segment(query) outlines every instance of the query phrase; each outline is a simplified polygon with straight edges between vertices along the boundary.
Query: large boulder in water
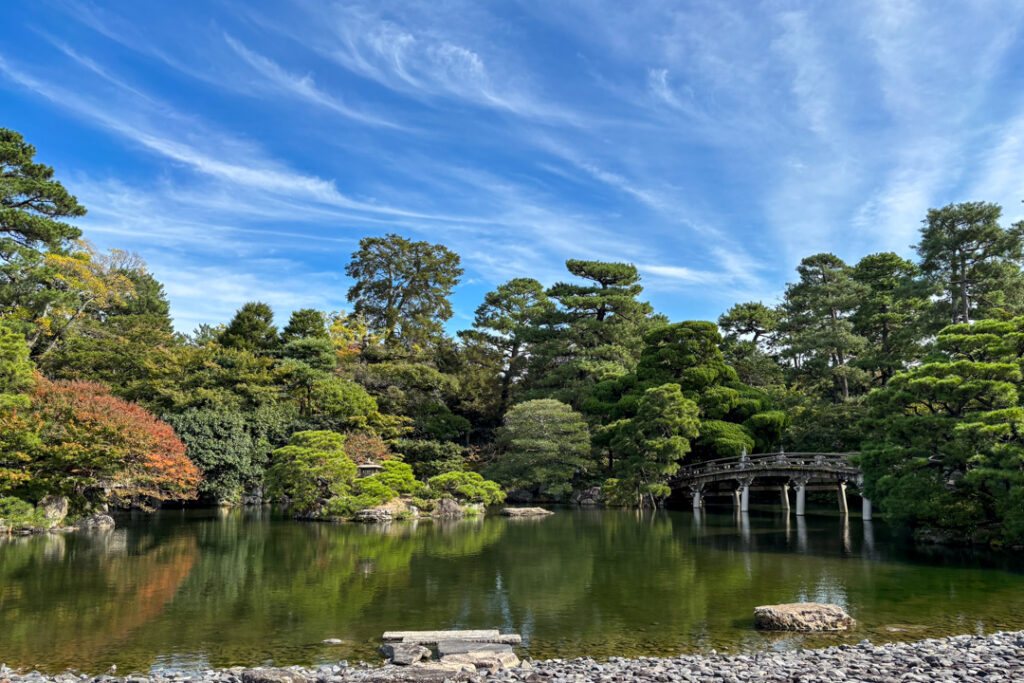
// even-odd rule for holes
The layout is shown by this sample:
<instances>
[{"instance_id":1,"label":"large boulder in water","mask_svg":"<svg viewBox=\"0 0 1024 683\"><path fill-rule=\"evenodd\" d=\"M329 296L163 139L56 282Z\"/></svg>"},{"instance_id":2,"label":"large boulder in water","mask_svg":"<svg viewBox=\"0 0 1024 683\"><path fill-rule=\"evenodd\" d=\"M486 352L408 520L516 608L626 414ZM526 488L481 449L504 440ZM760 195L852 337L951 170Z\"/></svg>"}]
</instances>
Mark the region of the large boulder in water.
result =
<instances>
[{"instance_id":1,"label":"large boulder in water","mask_svg":"<svg viewBox=\"0 0 1024 683\"><path fill-rule=\"evenodd\" d=\"M452 498L442 498L437 504L433 513L435 517L442 518L460 518L464 516L464 512L461 506Z\"/></svg>"},{"instance_id":2,"label":"large boulder in water","mask_svg":"<svg viewBox=\"0 0 1024 683\"><path fill-rule=\"evenodd\" d=\"M260 668L245 669L242 673L241 677L243 683L306 683L310 680L301 673L290 669L267 667L258 667Z\"/></svg>"},{"instance_id":3,"label":"large boulder in water","mask_svg":"<svg viewBox=\"0 0 1024 683\"><path fill-rule=\"evenodd\" d=\"M384 509L364 509L356 512L355 521L366 523L390 523L393 518L391 511Z\"/></svg>"},{"instance_id":4,"label":"large boulder in water","mask_svg":"<svg viewBox=\"0 0 1024 683\"><path fill-rule=\"evenodd\" d=\"M381 651L393 664L406 666L411 665L425 658L429 659L431 655L431 650L416 643L406 643L387 643L381 646Z\"/></svg>"},{"instance_id":5,"label":"large boulder in water","mask_svg":"<svg viewBox=\"0 0 1024 683\"><path fill-rule=\"evenodd\" d=\"M784 604L759 606L755 608L754 615L755 628L767 630L798 631L836 631L849 629L856 625L855 620L847 614L843 608L835 604L812 603L791 603Z\"/></svg>"},{"instance_id":6,"label":"large boulder in water","mask_svg":"<svg viewBox=\"0 0 1024 683\"><path fill-rule=\"evenodd\" d=\"M39 501L37 508L42 511L47 527L59 526L67 516L69 503L67 498L63 496L49 495Z\"/></svg>"},{"instance_id":7,"label":"large boulder in water","mask_svg":"<svg viewBox=\"0 0 1024 683\"><path fill-rule=\"evenodd\" d=\"M115 522L113 518L105 514L95 514L84 518L75 523L74 528L82 530L108 530L115 528Z\"/></svg>"},{"instance_id":8,"label":"large boulder in water","mask_svg":"<svg viewBox=\"0 0 1024 683\"><path fill-rule=\"evenodd\" d=\"M521 517L546 516L554 514L552 511L538 507L506 507L501 512L502 515L509 517Z\"/></svg>"}]
</instances>

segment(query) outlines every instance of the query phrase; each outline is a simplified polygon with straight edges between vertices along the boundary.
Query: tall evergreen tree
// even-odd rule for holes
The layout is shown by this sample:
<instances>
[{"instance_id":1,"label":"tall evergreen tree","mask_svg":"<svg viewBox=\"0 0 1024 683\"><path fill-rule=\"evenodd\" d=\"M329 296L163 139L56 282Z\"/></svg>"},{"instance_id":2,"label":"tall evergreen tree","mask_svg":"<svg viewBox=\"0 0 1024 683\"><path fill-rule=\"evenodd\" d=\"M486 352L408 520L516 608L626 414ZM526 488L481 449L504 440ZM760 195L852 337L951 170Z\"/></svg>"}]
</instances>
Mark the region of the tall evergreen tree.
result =
<instances>
[{"instance_id":1,"label":"tall evergreen tree","mask_svg":"<svg viewBox=\"0 0 1024 683\"><path fill-rule=\"evenodd\" d=\"M327 327L327 318L326 314L315 309L307 308L293 311L287 324L281 333L281 341L286 344L296 339L311 338L329 339L330 337Z\"/></svg>"},{"instance_id":2,"label":"tall evergreen tree","mask_svg":"<svg viewBox=\"0 0 1024 683\"><path fill-rule=\"evenodd\" d=\"M348 299L354 303L356 316L364 316L374 332L380 335L385 345L425 346L443 334L442 324L453 315L449 297L463 273L458 255L442 245L419 241L414 242L394 234L360 240L360 249L352 254L351 262L346 266L346 274L356 281L348 293Z\"/></svg>"},{"instance_id":3,"label":"tall evergreen tree","mask_svg":"<svg viewBox=\"0 0 1024 683\"><path fill-rule=\"evenodd\" d=\"M853 333L865 339L866 345L854 364L867 372L872 383L885 386L894 374L920 358L923 352L921 340L931 333L928 319L932 309L929 299L931 287L919 278L919 270L913 263L890 252L864 256L853 269L852 279L865 287L855 311L850 317Z\"/></svg>"},{"instance_id":4,"label":"tall evergreen tree","mask_svg":"<svg viewBox=\"0 0 1024 683\"><path fill-rule=\"evenodd\" d=\"M487 476L510 488L524 489L557 499L566 497L571 491L573 484L589 467L590 438L587 426L581 415L567 405L553 399L538 399L517 404L509 410L498 433L497 444L499 451L494 463L488 470Z\"/></svg>"},{"instance_id":5,"label":"tall evergreen tree","mask_svg":"<svg viewBox=\"0 0 1024 683\"><path fill-rule=\"evenodd\" d=\"M85 216L86 210L54 177L54 169L34 161L36 148L25 142L22 134L0 127L0 312L6 319L21 322L27 331L32 321L44 314L56 296L45 283L52 279L52 266L46 264L45 253L62 254L82 232L65 220Z\"/></svg>"},{"instance_id":6,"label":"tall evergreen tree","mask_svg":"<svg viewBox=\"0 0 1024 683\"><path fill-rule=\"evenodd\" d=\"M783 320L780 328L783 335L784 354L793 362L797 383L809 389L831 394L835 401L847 400L851 394L851 385L861 381L864 373L852 363L866 345L866 340L854 332L851 317L867 289L852 277L853 270L834 254L820 253L803 259L797 269L801 280L788 285L783 305Z\"/></svg>"},{"instance_id":7,"label":"tall evergreen tree","mask_svg":"<svg viewBox=\"0 0 1024 683\"><path fill-rule=\"evenodd\" d=\"M273 324L273 312L268 304L261 302L248 302L241 307L232 320L223 331L218 339L224 347L250 351L258 355L268 355L273 353L278 349L280 342L277 329Z\"/></svg>"},{"instance_id":8,"label":"tall evergreen tree","mask_svg":"<svg viewBox=\"0 0 1024 683\"><path fill-rule=\"evenodd\" d=\"M528 367L530 347L529 338L531 325L538 319L551 314L553 306L539 282L528 278L517 278L498 286L496 290L486 294L483 303L476 309L473 329L458 333L465 345L477 351L473 358L479 363L488 363L497 373L497 409L502 415L509 407L513 390L523 379Z\"/></svg>"},{"instance_id":9,"label":"tall evergreen tree","mask_svg":"<svg viewBox=\"0 0 1024 683\"><path fill-rule=\"evenodd\" d=\"M570 260L566 264L569 272L589 283L556 283L546 294L560 306L538 319L539 324L530 335L538 343L531 373L532 394L555 398L580 409L598 382L623 377L635 368L641 349L644 334L663 318L654 315L651 304L637 300L642 291L637 270L633 264Z\"/></svg>"},{"instance_id":10,"label":"tall evergreen tree","mask_svg":"<svg viewBox=\"0 0 1024 683\"><path fill-rule=\"evenodd\" d=\"M951 322L969 323L972 319L1013 315L1024 311L1024 276L1021 272L1021 265L1024 261L1024 223L1018 223L1005 230L999 223L1002 211L1000 205L984 202L971 202L951 205L929 211L921 231L921 239L916 249L921 259L920 267L925 276L932 280L944 295L944 302Z\"/></svg>"}]
</instances>

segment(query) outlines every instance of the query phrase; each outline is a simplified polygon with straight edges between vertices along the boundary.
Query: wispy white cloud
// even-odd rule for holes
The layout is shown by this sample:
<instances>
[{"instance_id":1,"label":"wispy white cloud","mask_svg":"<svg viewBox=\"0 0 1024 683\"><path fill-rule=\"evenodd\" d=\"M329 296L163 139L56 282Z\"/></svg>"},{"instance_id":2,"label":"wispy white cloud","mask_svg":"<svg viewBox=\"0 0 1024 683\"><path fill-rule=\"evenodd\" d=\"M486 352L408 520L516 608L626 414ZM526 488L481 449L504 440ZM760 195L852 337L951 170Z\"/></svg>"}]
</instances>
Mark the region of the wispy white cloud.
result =
<instances>
[{"instance_id":1,"label":"wispy white cloud","mask_svg":"<svg viewBox=\"0 0 1024 683\"><path fill-rule=\"evenodd\" d=\"M227 43L243 60L280 90L291 93L304 100L331 110L357 121L372 125L399 128L403 127L384 119L356 110L350 107L339 97L330 94L317 87L312 75L299 76L289 73L274 61L249 49L240 41L225 33L224 38Z\"/></svg>"}]
</instances>

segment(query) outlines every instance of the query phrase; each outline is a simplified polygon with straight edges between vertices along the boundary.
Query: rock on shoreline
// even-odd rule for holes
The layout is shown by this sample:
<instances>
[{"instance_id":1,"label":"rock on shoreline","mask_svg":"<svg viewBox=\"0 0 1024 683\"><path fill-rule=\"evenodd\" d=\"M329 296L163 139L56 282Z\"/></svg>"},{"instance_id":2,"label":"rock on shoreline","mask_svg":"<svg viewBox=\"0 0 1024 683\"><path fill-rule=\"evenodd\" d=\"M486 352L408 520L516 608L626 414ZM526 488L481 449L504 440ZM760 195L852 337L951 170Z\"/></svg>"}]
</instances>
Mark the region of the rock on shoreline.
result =
<instances>
[{"instance_id":1,"label":"rock on shoreline","mask_svg":"<svg viewBox=\"0 0 1024 683\"><path fill-rule=\"evenodd\" d=\"M606 662L585 658L524 662L519 666L491 674L479 668L476 673L438 665L355 667L344 662L312 668L298 667L207 670L203 672L151 675L133 674L124 678L80 676L70 673L48 676L37 673L18 673L0 666L0 681L19 683L293 683L388 683L400 681L491 681L537 683L706 681L801 681L813 682L862 681L877 683L892 681L950 681L987 682L1024 680L1024 630L980 636L968 635L906 643L843 645L823 649L727 656L716 653L665 658L612 658Z\"/></svg>"}]
</instances>

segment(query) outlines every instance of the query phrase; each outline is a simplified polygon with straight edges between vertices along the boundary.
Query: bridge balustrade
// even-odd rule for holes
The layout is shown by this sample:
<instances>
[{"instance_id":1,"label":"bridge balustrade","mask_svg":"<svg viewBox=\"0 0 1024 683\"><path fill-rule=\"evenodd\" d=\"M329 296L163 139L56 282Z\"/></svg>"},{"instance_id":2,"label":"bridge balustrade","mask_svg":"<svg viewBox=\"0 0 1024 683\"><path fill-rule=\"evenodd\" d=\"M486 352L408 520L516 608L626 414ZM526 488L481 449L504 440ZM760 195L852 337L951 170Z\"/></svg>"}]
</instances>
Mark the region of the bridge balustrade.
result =
<instances>
[{"instance_id":1,"label":"bridge balustrade","mask_svg":"<svg viewBox=\"0 0 1024 683\"><path fill-rule=\"evenodd\" d=\"M789 511L789 485L793 484L796 489L796 514L802 517L805 513L805 496L807 484L813 480L823 480L837 484L840 514L847 515L846 485L849 480L861 481L861 472L852 460L854 453L786 453L781 451L777 453L748 454L744 453L738 457L725 458L698 463L681 468L671 482L674 488L688 487L692 493L694 509L699 509L703 503L703 489L707 484L725 481L735 481L736 487L733 491L734 504L744 513L749 509L749 490L752 483L759 478L784 479L784 483L780 487L783 510ZM871 500L862 497L862 513L865 520L871 520Z\"/></svg>"}]
</instances>

